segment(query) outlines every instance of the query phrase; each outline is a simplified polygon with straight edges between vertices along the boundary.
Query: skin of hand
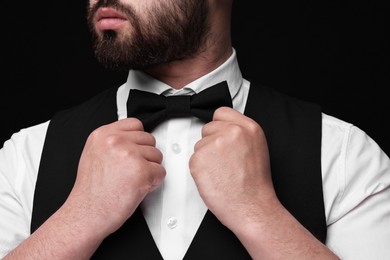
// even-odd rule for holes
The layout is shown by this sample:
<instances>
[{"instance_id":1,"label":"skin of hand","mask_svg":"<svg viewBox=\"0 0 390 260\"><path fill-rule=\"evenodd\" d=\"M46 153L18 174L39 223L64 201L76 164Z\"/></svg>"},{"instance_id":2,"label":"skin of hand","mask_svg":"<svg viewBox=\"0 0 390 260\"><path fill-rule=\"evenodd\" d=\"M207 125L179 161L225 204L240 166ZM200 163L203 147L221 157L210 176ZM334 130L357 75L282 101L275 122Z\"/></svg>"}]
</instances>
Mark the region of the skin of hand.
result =
<instances>
[{"instance_id":1,"label":"skin of hand","mask_svg":"<svg viewBox=\"0 0 390 260\"><path fill-rule=\"evenodd\" d=\"M68 200L86 209L93 218L102 221L100 225L105 227L107 235L117 230L134 212L137 207L147 194L160 186L164 179L166 173L161 164L163 157L162 153L155 147L156 143L155 139L150 133L144 132L142 124L137 118L127 118L96 129L88 138L80 159L76 181Z\"/></svg>"},{"instance_id":2,"label":"skin of hand","mask_svg":"<svg viewBox=\"0 0 390 260\"><path fill-rule=\"evenodd\" d=\"M278 199L272 183L269 155L266 138L262 129L255 121L228 107L223 107L216 110L213 117L213 121L205 125L202 130L202 139L195 144L194 153L190 159L190 170L202 198L210 210L220 221L236 235L253 259L340 259L307 230L285 209Z\"/></svg>"},{"instance_id":3,"label":"skin of hand","mask_svg":"<svg viewBox=\"0 0 390 260\"><path fill-rule=\"evenodd\" d=\"M208 207L219 219L224 225L234 229L237 223L242 223L243 219L250 219L252 215L257 218L258 205L266 205L277 200L271 179L268 149L264 133L259 125L251 119L232 109L224 107L216 110L213 117L213 121L205 125L202 130L202 139L195 144L194 153L190 159L190 170L199 190L200 194Z\"/></svg>"}]
</instances>

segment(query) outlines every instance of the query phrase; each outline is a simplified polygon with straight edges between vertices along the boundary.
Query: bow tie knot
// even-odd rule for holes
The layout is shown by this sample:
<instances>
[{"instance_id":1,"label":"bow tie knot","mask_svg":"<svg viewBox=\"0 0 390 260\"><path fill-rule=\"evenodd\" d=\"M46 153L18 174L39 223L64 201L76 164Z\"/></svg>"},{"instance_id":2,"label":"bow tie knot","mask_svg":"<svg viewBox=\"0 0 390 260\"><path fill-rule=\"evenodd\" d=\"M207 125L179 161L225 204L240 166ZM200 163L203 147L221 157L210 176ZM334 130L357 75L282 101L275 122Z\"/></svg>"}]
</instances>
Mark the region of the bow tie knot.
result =
<instances>
[{"instance_id":1,"label":"bow tie knot","mask_svg":"<svg viewBox=\"0 0 390 260\"><path fill-rule=\"evenodd\" d=\"M136 117L143 123L145 131L151 132L157 125L170 118L179 118L183 117L194 116L200 119L206 123L212 120L213 114L218 107L225 106L233 107L230 94L226 81L224 81L193 95L164 96L144 91L132 89L129 94L129 98L127 102L127 111L128 117Z\"/></svg>"},{"instance_id":2,"label":"bow tie knot","mask_svg":"<svg viewBox=\"0 0 390 260\"><path fill-rule=\"evenodd\" d=\"M168 118L177 118L181 117L190 116L192 115L191 110L191 100L192 96L188 95L179 95L177 96L169 96L165 97L165 101L166 110L165 112Z\"/></svg>"}]
</instances>

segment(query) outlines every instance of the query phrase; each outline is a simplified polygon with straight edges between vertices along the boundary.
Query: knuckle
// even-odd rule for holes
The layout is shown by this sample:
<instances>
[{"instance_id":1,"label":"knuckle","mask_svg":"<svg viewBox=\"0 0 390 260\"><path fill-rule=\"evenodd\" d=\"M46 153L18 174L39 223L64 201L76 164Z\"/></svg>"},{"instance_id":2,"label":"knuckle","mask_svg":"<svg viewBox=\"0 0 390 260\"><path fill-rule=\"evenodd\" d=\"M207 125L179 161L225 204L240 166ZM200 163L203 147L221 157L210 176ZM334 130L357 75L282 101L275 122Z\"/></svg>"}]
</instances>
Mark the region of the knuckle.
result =
<instances>
[{"instance_id":1,"label":"knuckle","mask_svg":"<svg viewBox=\"0 0 390 260\"><path fill-rule=\"evenodd\" d=\"M142 173L144 177L145 181L145 187L147 190L149 192L161 185L166 175L166 172L164 168L163 167L159 167L162 169L157 169L153 167L148 169L150 170Z\"/></svg>"},{"instance_id":2,"label":"knuckle","mask_svg":"<svg viewBox=\"0 0 390 260\"><path fill-rule=\"evenodd\" d=\"M229 134L232 138L237 139L235 138L240 138L244 133L244 128L239 125L231 125L229 128Z\"/></svg>"},{"instance_id":3,"label":"knuckle","mask_svg":"<svg viewBox=\"0 0 390 260\"><path fill-rule=\"evenodd\" d=\"M209 128L209 124L206 124L202 127L201 132L201 136L204 137L207 133Z\"/></svg>"},{"instance_id":4,"label":"knuckle","mask_svg":"<svg viewBox=\"0 0 390 260\"><path fill-rule=\"evenodd\" d=\"M121 137L117 135L111 135L107 136L104 140L105 146L109 148L110 148L118 146L121 142Z\"/></svg>"},{"instance_id":5,"label":"knuckle","mask_svg":"<svg viewBox=\"0 0 390 260\"><path fill-rule=\"evenodd\" d=\"M93 140L97 140L101 139L105 132L104 127L100 127L96 129L91 132L91 134L90 134L88 139Z\"/></svg>"},{"instance_id":6,"label":"knuckle","mask_svg":"<svg viewBox=\"0 0 390 260\"><path fill-rule=\"evenodd\" d=\"M194 151L196 152L200 149L201 145L200 142L196 142L194 146Z\"/></svg>"},{"instance_id":7,"label":"knuckle","mask_svg":"<svg viewBox=\"0 0 390 260\"><path fill-rule=\"evenodd\" d=\"M199 152L195 153L190 157L189 162L189 167L191 172L192 174L192 171L197 167L195 166L199 163L197 163L199 159L198 160L199 156L199 153L197 153Z\"/></svg>"},{"instance_id":8,"label":"knuckle","mask_svg":"<svg viewBox=\"0 0 390 260\"><path fill-rule=\"evenodd\" d=\"M160 150L156 149L157 157L157 161L158 163L162 163L163 159L163 154Z\"/></svg>"},{"instance_id":9,"label":"knuckle","mask_svg":"<svg viewBox=\"0 0 390 260\"><path fill-rule=\"evenodd\" d=\"M163 181L166 175L166 171L164 169L162 170L157 174L154 174L153 183L152 181L153 186L159 186Z\"/></svg>"},{"instance_id":10,"label":"knuckle","mask_svg":"<svg viewBox=\"0 0 390 260\"><path fill-rule=\"evenodd\" d=\"M218 113L225 113L229 111L230 109L230 108L222 106L223 107L219 107L216 111L218 111Z\"/></svg>"},{"instance_id":11,"label":"knuckle","mask_svg":"<svg viewBox=\"0 0 390 260\"><path fill-rule=\"evenodd\" d=\"M193 177L196 176L202 167L204 167L205 162L209 160L210 154L208 150L209 149L203 149L201 150L196 152L190 157L188 165L189 165L190 172Z\"/></svg>"},{"instance_id":12,"label":"knuckle","mask_svg":"<svg viewBox=\"0 0 390 260\"><path fill-rule=\"evenodd\" d=\"M260 125L253 121L250 121L247 125L248 129L250 133L255 134L261 132L262 129L261 129Z\"/></svg>"},{"instance_id":13,"label":"knuckle","mask_svg":"<svg viewBox=\"0 0 390 260\"><path fill-rule=\"evenodd\" d=\"M149 140L149 143L154 146L156 145L156 139L152 134L148 134L149 138L148 136Z\"/></svg>"}]
</instances>

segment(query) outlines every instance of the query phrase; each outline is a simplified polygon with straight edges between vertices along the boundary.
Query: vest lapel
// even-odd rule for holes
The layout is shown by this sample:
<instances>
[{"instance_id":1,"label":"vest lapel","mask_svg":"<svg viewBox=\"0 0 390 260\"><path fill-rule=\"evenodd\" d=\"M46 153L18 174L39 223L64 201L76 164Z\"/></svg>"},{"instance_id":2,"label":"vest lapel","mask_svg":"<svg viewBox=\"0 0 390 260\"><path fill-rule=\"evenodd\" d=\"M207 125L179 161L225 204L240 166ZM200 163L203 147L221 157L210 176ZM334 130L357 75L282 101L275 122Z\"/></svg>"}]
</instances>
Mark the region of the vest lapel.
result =
<instances>
[{"instance_id":1,"label":"vest lapel","mask_svg":"<svg viewBox=\"0 0 390 260\"><path fill-rule=\"evenodd\" d=\"M239 260L252 259L236 236L227 228L208 210L183 260L215 259L234 260L241 259Z\"/></svg>"},{"instance_id":2,"label":"vest lapel","mask_svg":"<svg viewBox=\"0 0 390 260\"><path fill-rule=\"evenodd\" d=\"M91 259L99 259L103 260L112 259L118 260L123 259L147 259L156 260L163 259L154 241L146 222L141 209L138 207L134 214L125 223L118 231L106 238Z\"/></svg>"}]
</instances>

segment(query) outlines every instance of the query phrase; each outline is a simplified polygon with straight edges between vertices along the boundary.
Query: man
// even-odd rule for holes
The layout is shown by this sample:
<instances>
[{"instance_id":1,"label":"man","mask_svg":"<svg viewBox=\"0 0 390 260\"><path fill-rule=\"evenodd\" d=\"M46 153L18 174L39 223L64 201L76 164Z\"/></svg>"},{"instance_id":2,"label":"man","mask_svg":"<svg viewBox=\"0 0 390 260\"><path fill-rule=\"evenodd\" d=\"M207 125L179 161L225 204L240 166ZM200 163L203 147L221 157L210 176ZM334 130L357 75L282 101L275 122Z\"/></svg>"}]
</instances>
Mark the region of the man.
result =
<instances>
[{"instance_id":1,"label":"man","mask_svg":"<svg viewBox=\"0 0 390 260\"><path fill-rule=\"evenodd\" d=\"M208 259L383 259L389 255L390 225L390 161L377 144L358 128L321 112L316 105L289 98L242 78L230 36L231 0L97 1L91 0L88 21L95 38L96 57L109 68L130 70L127 82L117 89L109 89L84 104L59 113L50 121L22 130L5 143L0 154L0 229L0 247L4 259ZM195 116L189 114L211 102L216 95L219 99L211 115L202 111ZM159 119L152 111L164 95L167 106ZM137 103L152 105L144 108L135 107ZM222 98L227 93L227 102ZM156 117L157 123L150 122Z\"/></svg>"}]
</instances>

